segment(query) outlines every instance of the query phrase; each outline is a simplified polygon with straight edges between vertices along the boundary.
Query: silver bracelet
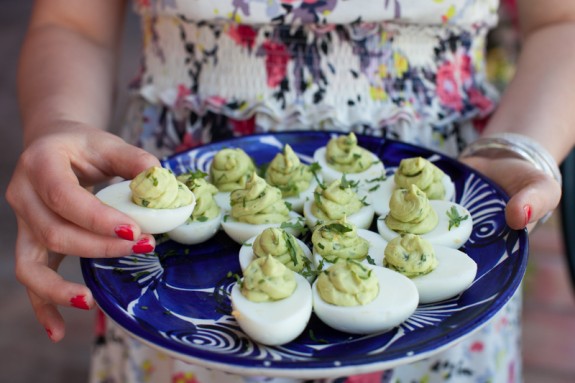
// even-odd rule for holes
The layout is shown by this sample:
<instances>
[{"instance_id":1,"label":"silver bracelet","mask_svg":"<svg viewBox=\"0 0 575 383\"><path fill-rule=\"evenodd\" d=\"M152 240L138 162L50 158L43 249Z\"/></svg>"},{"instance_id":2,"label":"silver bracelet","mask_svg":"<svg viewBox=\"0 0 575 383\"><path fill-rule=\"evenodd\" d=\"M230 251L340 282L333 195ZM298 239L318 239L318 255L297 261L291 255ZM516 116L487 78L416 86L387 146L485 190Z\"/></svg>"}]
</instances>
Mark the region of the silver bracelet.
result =
<instances>
[{"instance_id":1,"label":"silver bracelet","mask_svg":"<svg viewBox=\"0 0 575 383\"><path fill-rule=\"evenodd\" d=\"M525 135L514 133L497 133L489 136L478 139L467 146L460 154L460 158L476 156L495 158L508 157L518 158L529 162L536 168L551 176L562 186L562 176L558 164L547 150L543 146L533 139ZM552 215L551 211L545 214L538 222L543 223Z\"/></svg>"}]
</instances>

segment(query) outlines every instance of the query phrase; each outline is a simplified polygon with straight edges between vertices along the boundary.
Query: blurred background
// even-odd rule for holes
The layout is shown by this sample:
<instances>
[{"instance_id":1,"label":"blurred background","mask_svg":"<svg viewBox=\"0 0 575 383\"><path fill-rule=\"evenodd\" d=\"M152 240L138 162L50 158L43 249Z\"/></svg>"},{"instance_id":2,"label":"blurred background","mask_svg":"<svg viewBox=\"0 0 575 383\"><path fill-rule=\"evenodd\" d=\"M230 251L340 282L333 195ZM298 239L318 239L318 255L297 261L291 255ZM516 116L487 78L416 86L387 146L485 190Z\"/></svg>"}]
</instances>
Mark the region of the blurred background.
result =
<instances>
[{"instance_id":1,"label":"blurred background","mask_svg":"<svg viewBox=\"0 0 575 383\"><path fill-rule=\"evenodd\" d=\"M3 246L0 256L0 382L21 383L86 382L89 369L89 358L95 313L72 309L61 310L67 322L67 335L61 343L53 344L47 337L44 330L36 321L24 290L14 277L14 246L17 230L14 216L4 198L4 193L21 148L20 122L16 99L15 78L19 52L32 4L31 0L0 0L0 104L0 177L2 196L0 204L0 242ZM530 258L524 285L525 297L523 320L525 383L575 383L575 304L572 287L566 268L559 213L535 232L530 239ZM121 116L126 99L124 91L138 63L139 43L137 19L129 12L123 43L124 47L118 82L120 92L117 107L117 119ZM495 34L500 46L490 52L491 74L495 81L504 83L512 73L512 66L506 65L513 60L514 34L509 28ZM71 258L64 261L62 273L66 279L82 282L78 259Z\"/></svg>"},{"instance_id":2,"label":"blurred background","mask_svg":"<svg viewBox=\"0 0 575 383\"><path fill-rule=\"evenodd\" d=\"M36 321L25 291L14 276L14 247L17 230L14 216L4 197L5 191L22 146L21 142L20 121L16 95L16 72L19 53L33 1L29 0L0 0L0 104L0 176L1 188L0 211L0 242L3 246L0 252L0 382L13 383L23 383L40 382L45 383L68 382L80 383L87 381L89 365L89 360L95 313L74 309L61 309L67 324L67 331L65 339L57 344L51 343L44 330ZM128 11L125 35L123 41L125 55L122 59L118 81L119 90L125 90L138 65L139 45L138 21L132 13ZM77 257L64 260L61 271L65 278L82 283L82 278ZM125 92L118 93L117 115L121 117L125 102Z\"/></svg>"}]
</instances>

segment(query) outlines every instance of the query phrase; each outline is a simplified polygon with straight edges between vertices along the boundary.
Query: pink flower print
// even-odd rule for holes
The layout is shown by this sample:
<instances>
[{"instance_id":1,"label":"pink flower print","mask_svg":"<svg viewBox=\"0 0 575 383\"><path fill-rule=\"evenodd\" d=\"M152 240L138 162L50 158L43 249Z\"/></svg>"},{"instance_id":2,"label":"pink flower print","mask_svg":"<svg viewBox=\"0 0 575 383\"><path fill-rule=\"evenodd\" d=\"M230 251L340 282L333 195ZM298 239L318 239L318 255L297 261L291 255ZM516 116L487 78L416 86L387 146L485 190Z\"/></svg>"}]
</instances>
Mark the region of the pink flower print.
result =
<instances>
[{"instance_id":1,"label":"pink flower print","mask_svg":"<svg viewBox=\"0 0 575 383\"><path fill-rule=\"evenodd\" d=\"M515 361L511 361L508 366L508 382L511 383L515 382L516 381L515 376L516 374Z\"/></svg>"},{"instance_id":2,"label":"pink flower print","mask_svg":"<svg viewBox=\"0 0 575 383\"><path fill-rule=\"evenodd\" d=\"M484 350L484 346L483 342L477 341L470 346L470 350L473 352L478 352L478 353L483 351Z\"/></svg>"},{"instance_id":3,"label":"pink flower print","mask_svg":"<svg viewBox=\"0 0 575 383\"><path fill-rule=\"evenodd\" d=\"M195 377L193 373L189 372L180 372L172 376L172 383L199 383L199 382Z\"/></svg>"},{"instance_id":4,"label":"pink flower print","mask_svg":"<svg viewBox=\"0 0 575 383\"><path fill-rule=\"evenodd\" d=\"M184 99L186 97L191 93L189 89L189 88L182 84L179 84L178 87L178 92L177 99L180 100Z\"/></svg>"},{"instance_id":5,"label":"pink flower print","mask_svg":"<svg viewBox=\"0 0 575 383\"><path fill-rule=\"evenodd\" d=\"M499 332L503 330L508 326L509 322L508 318L505 316L503 316L495 325L495 330Z\"/></svg>"},{"instance_id":6,"label":"pink flower print","mask_svg":"<svg viewBox=\"0 0 575 383\"><path fill-rule=\"evenodd\" d=\"M254 133L255 129L255 115L250 118L245 120L241 120L229 119L229 122L235 135L249 135Z\"/></svg>"},{"instance_id":7,"label":"pink flower print","mask_svg":"<svg viewBox=\"0 0 575 383\"><path fill-rule=\"evenodd\" d=\"M178 108L183 107L183 106L186 101L186 97L190 95L191 93L190 89L186 86L182 84L179 84L177 88L177 94L175 102L175 106Z\"/></svg>"},{"instance_id":8,"label":"pink flower print","mask_svg":"<svg viewBox=\"0 0 575 383\"><path fill-rule=\"evenodd\" d=\"M352 376L347 378L344 383L378 383L382 382L382 377L384 373L384 371L379 371L377 372L364 374Z\"/></svg>"},{"instance_id":9,"label":"pink flower print","mask_svg":"<svg viewBox=\"0 0 575 383\"><path fill-rule=\"evenodd\" d=\"M463 104L459 90L459 86L456 78L453 64L449 62L446 62L438 69L436 77L436 90L441 104L454 110L459 111L463 108Z\"/></svg>"},{"instance_id":10,"label":"pink flower print","mask_svg":"<svg viewBox=\"0 0 575 383\"><path fill-rule=\"evenodd\" d=\"M337 29L337 25L333 24L310 24L309 27L315 32L319 34L323 34L331 32Z\"/></svg>"},{"instance_id":11,"label":"pink flower print","mask_svg":"<svg viewBox=\"0 0 575 383\"><path fill-rule=\"evenodd\" d=\"M472 120L472 123L475 130L480 133L483 132L487 125L489 121L491 116L490 115L486 115L485 117L480 118L476 118Z\"/></svg>"},{"instance_id":12,"label":"pink flower print","mask_svg":"<svg viewBox=\"0 0 575 383\"><path fill-rule=\"evenodd\" d=\"M211 96L207 98L205 102L210 105L219 108L224 107L226 103L226 99L224 97L216 96Z\"/></svg>"},{"instance_id":13,"label":"pink flower print","mask_svg":"<svg viewBox=\"0 0 575 383\"><path fill-rule=\"evenodd\" d=\"M251 50L253 48L257 34L257 31L250 26L241 24L236 26L230 26L228 33L231 39L239 45L243 47L247 47Z\"/></svg>"},{"instance_id":14,"label":"pink flower print","mask_svg":"<svg viewBox=\"0 0 575 383\"><path fill-rule=\"evenodd\" d=\"M466 54L459 54L456 58L456 62L458 67L460 79L461 83L464 84L471 80L472 76L471 71L471 65L472 65L470 56Z\"/></svg>"},{"instance_id":15,"label":"pink flower print","mask_svg":"<svg viewBox=\"0 0 575 383\"><path fill-rule=\"evenodd\" d=\"M493 107L493 102L488 98L480 91L476 88L472 88L468 90L468 94L469 100L471 104L478 108L481 113L484 114L491 111Z\"/></svg>"},{"instance_id":16,"label":"pink flower print","mask_svg":"<svg viewBox=\"0 0 575 383\"><path fill-rule=\"evenodd\" d=\"M266 55L265 63L267 75L267 83L269 87L277 87L286 76L287 64L291 57L290 53L285 45L281 43L268 40L262 44Z\"/></svg>"},{"instance_id":17,"label":"pink flower print","mask_svg":"<svg viewBox=\"0 0 575 383\"><path fill-rule=\"evenodd\" d=\"M175 148L174 152L179 152L187 150L193 148L202 144L202 142L200 142L194 139L194 138L190 132L186 132L183 136L181 141L179 145Z\"/></svg>"}]
</instances>

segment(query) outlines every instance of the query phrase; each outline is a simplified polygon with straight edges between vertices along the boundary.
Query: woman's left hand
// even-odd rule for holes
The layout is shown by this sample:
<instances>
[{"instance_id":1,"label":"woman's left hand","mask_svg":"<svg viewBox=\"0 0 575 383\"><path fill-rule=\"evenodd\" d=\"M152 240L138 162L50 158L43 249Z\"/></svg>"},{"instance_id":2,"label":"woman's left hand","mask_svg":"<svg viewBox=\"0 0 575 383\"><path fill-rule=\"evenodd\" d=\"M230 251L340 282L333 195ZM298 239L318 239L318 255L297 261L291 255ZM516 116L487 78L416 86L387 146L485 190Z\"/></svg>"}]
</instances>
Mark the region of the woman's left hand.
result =
<instances>
[{"instance_id":1,"label":"woman's left hand","mask_svg":"<svg viewBox=\"0 0 575 383\"><path fill-rule=\"evenodd\" d=\"M518 229L529 228L547 213L553 210L558 206L561 196L561 187L554 178L537 169L527 161L515 158L500 158L468 157L460 160L464 163L477 170L495 182L508 194L510 198L506 207L506 220L511 229Z\"/></svg>"}]
</instances>

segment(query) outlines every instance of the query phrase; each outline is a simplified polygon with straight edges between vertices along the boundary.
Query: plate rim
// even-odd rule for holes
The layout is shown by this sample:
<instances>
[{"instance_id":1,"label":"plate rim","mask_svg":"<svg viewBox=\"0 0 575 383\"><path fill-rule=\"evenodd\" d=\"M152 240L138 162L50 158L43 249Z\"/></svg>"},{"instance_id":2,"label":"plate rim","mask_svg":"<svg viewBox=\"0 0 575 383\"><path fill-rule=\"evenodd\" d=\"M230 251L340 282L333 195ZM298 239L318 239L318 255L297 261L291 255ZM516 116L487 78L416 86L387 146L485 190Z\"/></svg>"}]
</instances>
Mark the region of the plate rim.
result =
<instances>
[{"instance_id":1,"label":"plate rim","mask_svg":"<svg viewBox=\"0 0 575 383\"><path fill-rule=\"evenodd\" d=\"M503 295L496 296L486 313L445 336L446 340L434 347L426 346L424 351L391 359L378 360L377 356L358 355L348 358L322 357L320 361L296 359L292 361L282 360L280 365L274 361L259 360L237 356L231 356L224 353L193 348L193 355L189 354L190 348L181 344L170 344L166 346L157 341L163 339L156 333L151 333L138 326L134 328L134 322L129 320L124 312L121 316L109 307L116 307L100 289L92 289L92 280L88 277L92 274L93 264L99 258L81 258L81 268L85 283L90 288L98 306L108 317L128 334L145 344L183 361L236 374L302 378L321 378L362 373L390 368L424 359L451 347L452 345L469 337L485 326L507 303L518 290L526 270L528 254L528 243L527 230L509 230L517 233L517 240L521 249L521 261L509 283L510 289ZM163 166L177 158L190 152L216 145L228 145L247 140L255 140L262 136L272 136L277 137L301 135L329 137L349 133L338 131L295 131L257 133L205 144L163 157L161 161ZM476 175L496 191L498 197L507 202L510 198L498 185L480 173L454 158L435 150L397 140L356 133L358 139L381 140L381 144L387 141L394 145L404 146L420 152L437 155ZM145 337L152 335L151 340Z\"/></svg>"}]
</instances>

